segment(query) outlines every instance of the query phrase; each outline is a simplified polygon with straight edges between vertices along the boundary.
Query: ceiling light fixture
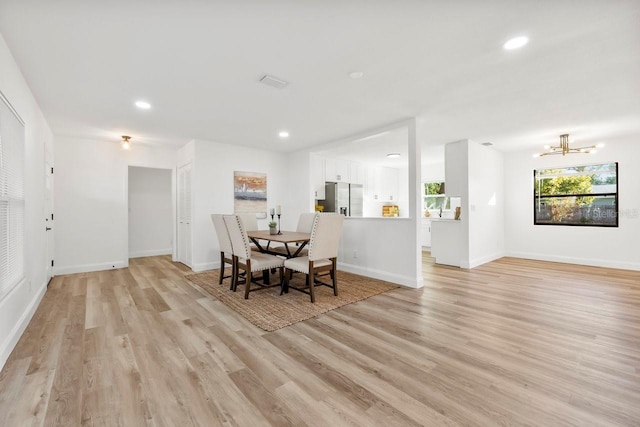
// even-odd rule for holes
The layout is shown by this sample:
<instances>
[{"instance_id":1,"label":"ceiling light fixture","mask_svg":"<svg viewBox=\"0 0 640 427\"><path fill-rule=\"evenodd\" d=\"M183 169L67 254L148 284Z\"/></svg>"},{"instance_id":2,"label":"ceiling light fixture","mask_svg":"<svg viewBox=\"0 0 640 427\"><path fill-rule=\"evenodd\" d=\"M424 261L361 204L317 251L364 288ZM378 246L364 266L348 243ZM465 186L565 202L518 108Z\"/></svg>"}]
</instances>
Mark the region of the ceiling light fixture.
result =
<instances>
[{"instance_id":1,"label":"ceiling light fixture","mask_svg":"<svg viewBox=\"0 0 640 427\"><path fill-rule=\"evenodd\" d=\"M388 156L386 157L391 158L398 158L402 155L399 153L390 153L386 155Z\"/></svg>"},{"instance_id":2,"label":"ceiling light fixture","mask_svg":"<svg viewBox=\"0 0 640 427\"><path fill-rule=\"evenodd\" d=\"M131 137L129 136L123 135L122 137L122 141L121 143L122 149L127 150L129 150L131 146L130 143L130 141Z\"/></svg>"},{"instance_id":3,"label":"ceiling light fixture","mask_svg":"<svg viewBox=\"0 0 640 427\"><path fill-rule=\"evenodd\" d=\"M513 50L518 49L524 46L528 43L529 39L525 36L521 36L510 39L505 44L504 42L503 48L506 50Z\"/></svg>"},{"instance_id":4,"label":"ceiling light fixture","mask_svg":"<svg viewBox=\"0 0 640 427\"><path fill-rule=\"evenodd\" d=\"M289 132L287 131L282 131L280 132L279 133L279 137L284 139L289 137Z\"/></svg>"},{"instance_id":5,"label":"ceiling light fixture","mask_svg":"<svg viewBox=\"0 0 640 427\"><path fill-rule=\"evenodd\" d=\"M354 71L349 73L349 77L353 79L358 79L363 77L364 73L361 71Z\"/></svg>"},{"instance_id":6,"label":"ceiling light fixture","mask_svg":"<svg viewBox=\"0 0 640 427\"><path fill-rule=\"evenodd\" d=\"M135 106L141 109L150 109L151 107L150 103L141 100L135 102Z\"/></svg>"},{"instance_id":7,"label":"ceiling light fixture","mask_svg":"<svg viewBox=\"0 0 640 427\"><path fill-rule=\"evenodd\" d=\"M534 155L534 157L540 157L550 155L562 154L563 156L567 154L577 154L581 153L586 154L591 154L596 153L596 149L605 146L601 142L600 144L582 147L572 148L569 147L569 134L561 134L560 137L560 142L558 146L545 145L544 148L547 151L540 153Z\"/></svg>"}]
</instances>

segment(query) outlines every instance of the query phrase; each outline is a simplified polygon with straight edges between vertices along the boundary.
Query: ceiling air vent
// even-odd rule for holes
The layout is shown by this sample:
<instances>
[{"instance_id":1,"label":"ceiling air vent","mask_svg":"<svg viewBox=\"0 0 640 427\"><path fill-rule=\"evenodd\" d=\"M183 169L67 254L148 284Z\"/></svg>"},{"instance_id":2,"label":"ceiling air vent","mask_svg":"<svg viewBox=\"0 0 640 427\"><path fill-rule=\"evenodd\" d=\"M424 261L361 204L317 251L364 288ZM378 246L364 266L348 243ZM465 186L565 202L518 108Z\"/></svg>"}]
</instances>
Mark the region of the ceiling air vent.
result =
<instances>
[{"instance_id":1,"label":"ceiling air vent","mask_svg":"<svg viewBox=\"0 0 640 427\"><path fill-rule=\"evenodd\" d=\"M259 81L264 84L270 86L274 87L278 89L281 89L285 87L290 83L288 82L273 76L268 75L264 75Z\"/></svg>"},{"instance_id":2,"label":"ceiling air vent","mask_svg":"<svg viewBox=\"0 0 640 427\"><path fill-rule=\"evenodd\" d=\"M490 142L485 142L480 145L486 146L490 146L494 145Z\"/></svg>"}]
</instances>

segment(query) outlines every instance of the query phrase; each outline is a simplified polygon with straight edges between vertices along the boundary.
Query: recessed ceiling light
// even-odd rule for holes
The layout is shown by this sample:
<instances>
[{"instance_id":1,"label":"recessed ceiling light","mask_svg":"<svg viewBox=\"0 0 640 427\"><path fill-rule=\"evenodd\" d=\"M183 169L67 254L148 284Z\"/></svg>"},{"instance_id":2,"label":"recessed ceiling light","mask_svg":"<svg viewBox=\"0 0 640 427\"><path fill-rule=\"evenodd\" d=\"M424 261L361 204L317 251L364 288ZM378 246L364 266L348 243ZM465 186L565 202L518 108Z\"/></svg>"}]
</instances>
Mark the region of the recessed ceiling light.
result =
<instances>
[{"instance_id":1,"label":"recessed ceiling light","mask_svg":"<svg viewBox=\"0 0 640 427\"><path fill-rule=\"evenodd\" d=\"M288 138L289 136L289 132L287 131L283 131L279 132L279 137L282 138Z\"/></svg>"},{"instance_id":2,"label":"recessed ceiling light","mask_svg":"<svg viewBox=\"0 0 640 427\"><path fill-rule=\"evenodd\" d=\"M391 153L387 154L387 157L390 158L397 158L401 156L401 154L399 153Z\"/></svg>"},{"instance_id":3,"label":"recessed ceiling light","mask_svg":"<svg viewBox=\"0 0 640 427\"><path fill-rule=\"evenodd\" d=\"M364 73L361 71L354 71L350 73L349 72L349 77L353 79L358 79L363 77Z\"/></svg>"},{"instance_id":4,"label":"recessed ceiling light","mask_svg":"<svg viewBox=\"0 0 640 427\"><path fill-rule=\"evenodd\" d=\"M140 108L141 109L150 109L151 107L150 103L143 101L140 100L135 102L136 107Z\"/></svg>"},{"instance_id":5,"label":"recessed ceiling light","mask_svg":"<svg viewBox=\"0 0 640 427\"><path fill-rule=\"evenodd\" d=\"M506 50L513 50L518 49L524 46L528 43L529 39L525 36L521 36L510 39L505 44L504 42L503 48Z\"/></svg>"}]
</instances>

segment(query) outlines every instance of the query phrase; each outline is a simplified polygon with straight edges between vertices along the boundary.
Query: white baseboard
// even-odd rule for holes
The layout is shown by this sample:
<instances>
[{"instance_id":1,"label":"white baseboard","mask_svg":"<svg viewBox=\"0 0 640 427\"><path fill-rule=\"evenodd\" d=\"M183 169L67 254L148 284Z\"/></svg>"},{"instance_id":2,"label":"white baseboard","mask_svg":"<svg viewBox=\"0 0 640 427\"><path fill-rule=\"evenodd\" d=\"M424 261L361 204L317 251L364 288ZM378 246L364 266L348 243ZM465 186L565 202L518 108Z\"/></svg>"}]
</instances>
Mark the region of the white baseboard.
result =
<instances>
[{"instance_id":1,"label":"white baseboard","mask_svg":"<svg viewBox=\"0 0 640 427\"><path fill-rule=\"evenodd\" d=\"M509 252L505 255L511 257L546 261L564 263L583 265L609 268L631 270L640 270L640 263L636 262L620 261L598 259L582 258L533 253L517 252Z\"/></svg>"},{"instance_id":2,"label":"white baseboard","mask_svg":"<svg viewBox=\"0 0 640 427\"><path fill-rule=\"evenodd\" d=\"M406 276L360 266L338 262L338 270L342 270L347 272L377 279L386 281L408 287L413 288L419 288L423 287L423 276L417 277Z\"/></svg>"},{"instance_id":3,"label":"white baseboard","mask_svg":"<svg viewBox=\"0 0 640 427\"><path fill-rule=\"evenodd\" d=\"M60 275L80 273L87 272L100 271L114 269L124 268L128 267L128 260L124 261L116 261L107 263L93 264L89 264L72 266L68 266L54 267L54 275Z\"/></svg>"},{"instance_id":4,"label":"white baseboard","mask_svg":"<svg viewBox=\"0 0 640 427\"><path fill-rule=\"evenodd\" d=\"M208 270L218 269L220 267L220 263L219 261L217 262L213 262L201 263L193 264L192 269L196 273Z\"/></svg>"},{"instance_id":5,"label":"white baseboard","mask_svg":"<svg viewBox=\"0 0 640 427\"><path fill-rule=\"evenodd\" d=\"M468 264L464 263L461 264L461 268L466 268L471 269L489 262L494 261L503 257L505 255L502 253L496 253L481 257L470 260Z\"/></svg>"},{"instance_id":6,"label":"white baseboard","mask_svg":"<svg viewBox=\"0 0 640 427\"><path fill-rule=\"evenodd\" d=\"M11 331L5 342L0 344L0 371L1 371L10 355L30 322L44 295L47 288L47 283L44 283L35 295L22 315Z\"/></svg>"},{"instance_id":7,"label":"white baseboard","mask_svg":"<svg viewBox=\"0 0 640 427\"><path fill-rule=\"evenodd\" d=\"M138 251L132 252L129 254L129 258L135 258L155 256L166 255L172 255L172 248L169 248L165 249L159 249L142 251Z\"/></svg>"}]
</instances>

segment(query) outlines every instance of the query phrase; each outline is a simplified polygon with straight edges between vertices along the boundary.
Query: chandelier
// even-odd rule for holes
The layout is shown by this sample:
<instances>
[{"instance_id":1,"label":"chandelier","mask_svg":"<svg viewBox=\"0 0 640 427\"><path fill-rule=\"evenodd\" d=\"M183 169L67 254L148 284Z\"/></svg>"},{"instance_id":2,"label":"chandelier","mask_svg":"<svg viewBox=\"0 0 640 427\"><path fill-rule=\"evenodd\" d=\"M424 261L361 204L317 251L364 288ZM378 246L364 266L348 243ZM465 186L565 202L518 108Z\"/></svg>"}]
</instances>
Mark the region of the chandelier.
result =
<instances>
[{"instance_id":1,"label":"chandelier","mask_svg":"<svg viewBox=\"0 0 640 427\"><path fill-rule=\"evenodd\" d=\"M534 157L540 157L549 155L553 155L562 154L563 156L567 154L577 154L575 153L591 154L596 153L596 148L604 147L604 144L600 144L582 147L573 148L569 147L569 134L561 134L560 137L560 142L558 146L545 145L544 148L546 151L534 155Z\"/></svg>"}]
</instances>

